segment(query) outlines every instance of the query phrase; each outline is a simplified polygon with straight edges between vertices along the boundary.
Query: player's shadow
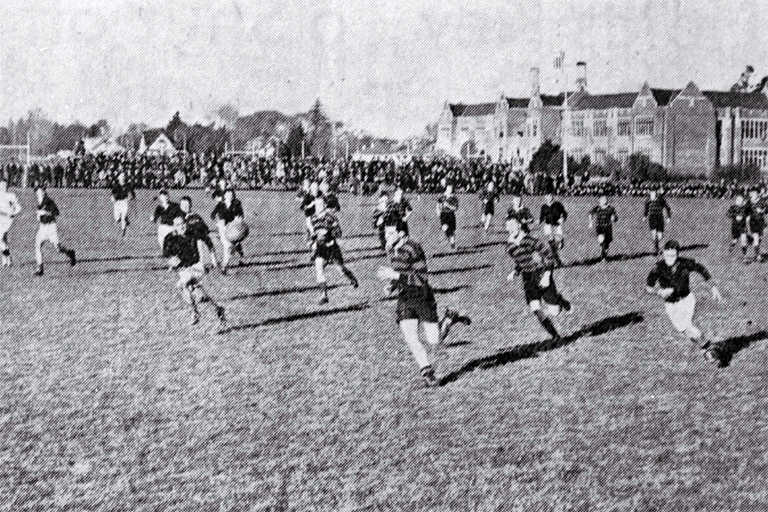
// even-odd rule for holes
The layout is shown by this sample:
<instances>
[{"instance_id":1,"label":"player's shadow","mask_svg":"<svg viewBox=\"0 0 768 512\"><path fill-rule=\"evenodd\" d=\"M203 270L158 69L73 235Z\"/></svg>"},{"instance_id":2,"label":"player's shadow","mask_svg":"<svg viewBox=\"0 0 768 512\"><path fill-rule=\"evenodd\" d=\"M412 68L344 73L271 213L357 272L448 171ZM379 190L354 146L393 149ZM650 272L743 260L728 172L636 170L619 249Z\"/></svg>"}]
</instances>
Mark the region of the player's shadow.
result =
<instances>
[{"instance_id":1,"label":"player's shadow","mask_svg":"<svg viewBox=\"0 0 768 512\"><path fill-rule=\"evenodd\" d=\"M491 268L494 266L490 264L480 265L456 268L435 270L429 271L429 275L439 275L459 273L469 272L477 270L481 270Z\"/></svg>"},{"instance_id":2,"label":"player's shadow","mask_svg":"<svg viewBox=\"0 0 768 512\"><path fill-rule=\"evenodd\" d=\"M303 235L306 233L303 231L298 231L296 232L284 232L272 233L265 235L268 237L285 237Z\"/></svg>"},{"instance_id":3,"label":"player's shadow","mask_svg":"<svg viewBox=\"0 0 768 512\"><path fill-rule=\"evenodd\" d=\"M642 322L644 318L640 312L632 312L624 314L608 317L591 324L573 333L558 340L549 339L544 341L515 346L492 355L469 361L460 368L440 378L440 386L456 381L464 375L479 369L488 369L512 363L523 359L537 357L539 353L554 350L573 343L581 338L601 335L625 327Z\"/></svg>"},{"instance_id":4,"label":"player's shadow","mask_svg":"<svg viewBox=\"0 0 768 512\"><path fill-rule=\"evenodd\" d=\"M651 251L628 254L619 254L609 255L607 258L607 262L626 261L645 258L648 257L656 257L655 253ZM584 266L591 266L600 263L602 260L598 257L582 259L563 264L560 268L568 268ZM708 248L709 244L694 244L692 245L684 246L680 248L679 252Z\"/></svg>"},{"instance_id":5,"label":"player's shadow","mask_svg":"<svg viewBox=\"0 0 768 512\"><path fill-rule=\"evenodd\" d=\"M443 288L433 288L432 290L434 294L439 295L443 295L453 293L467 289L471 287L468 285L460 285L455 287ZM380 300L381 302L392 301L396 299L398 295L394 294L393 295L381 298Z\"/></svg>"},{"instance_id":6,"label":"player's shadow","mask_svg":"<svg viewBox=\"0 0 768 512\"><path fill-rule=\"evenodd\" d=\"M330 309L305 312L306 313L298 313L281 317L268 318L258 322L248 324L244 324L232 326L221 332L223 333L252 329L260 327L304 320L335 315L344 313L364 311L370 307L368 302L353 305Z\"/></svg>"},{"instance_id":7,"label":"player's shadow","mask_svg":"<svg viewBox=\"0 0 768 512\"><path fill-rule=\"evenodd\" d=\"M314 262L307 262L305 263L297 263L286 265L280 266L268 267L267 270L273 271L286 270L306 268L314 266ZM376 254L364 255L355 257L353 258L345 259L345 264L353 263L364 260L375 259L379 259L385 256L381 252Z\"/></svg>"},{"instance_id":8,"label":"player's shadow","mask_svg":"<svg viewBox=\"0 0 768 512\"><path fill-rule=\"evenodd\" d=\"M78 259L78 263L87 263L108 262L115 261L138 260L151 260L161 258L157 255L122 255L124 256L119 256L99 258L82 258Z\"/></svg>"},{"instance_id":9,"label":"player's shadow","mask_svg":"<svg viewBox=\"0 0 768 512\"><path fill-rule=\"evenodd\" d=\"M740 351L748 347L751 343L763 340L768 339L768 331L763 330L752 334L733 337L716 343L715 345L719 356L719 362L718 366L722 368L729 366L734 355Z\"/></svg>"},{"instance_id":10,"label":"player's shadow","mask_svg":"<svg viewBox=\"0 0 768 512\"><path fill-rule=\"evenodd\" d=\"M270 296L277 296L298 293L312 292L320 290L319 286L315 285L313 286L307 286L287 288L282 289L266 290L249 294L240 294L229 298L228 301L232 301L256 298ZM327 285L329 290L335 289L343 286L339 284L334 284L332 285Z\"/></svg>"},{"instance_id":11,"label":"player's shadow","mask_svg":"<svg viewBox=\"0 0 768 512\"><path fill-rule=\"evenodd\" d=\"M345 235L341 238L345 239L352 239L363 238L378 237L378 233L357 233L359 234Z\"/></svg>"}]
</instances>

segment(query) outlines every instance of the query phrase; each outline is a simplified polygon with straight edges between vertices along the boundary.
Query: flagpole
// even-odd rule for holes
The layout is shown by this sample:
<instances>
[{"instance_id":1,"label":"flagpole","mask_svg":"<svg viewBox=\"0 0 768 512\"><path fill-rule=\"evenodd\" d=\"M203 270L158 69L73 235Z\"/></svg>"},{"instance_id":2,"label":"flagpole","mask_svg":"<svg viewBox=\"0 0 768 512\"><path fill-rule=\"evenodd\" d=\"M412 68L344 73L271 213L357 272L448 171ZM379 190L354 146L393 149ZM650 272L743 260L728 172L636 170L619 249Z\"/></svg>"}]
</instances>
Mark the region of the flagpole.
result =
<instances>
[{"instance_id":1,"label":"flagpole","mask_svg":"<svg viewBox=\"0 0 768 512\"><path fill-rule=\"evenodd\" d=\"M561 67L563 75L563 93L564 97L563 110L562 144L563 162L563 175L564 185L568 187L568 159L566 137L567 139L567 133L569 129L570 121L568 114L568 84L567 69L564 60L564 52L561 51Z\"/></svg>"}]
</instances>

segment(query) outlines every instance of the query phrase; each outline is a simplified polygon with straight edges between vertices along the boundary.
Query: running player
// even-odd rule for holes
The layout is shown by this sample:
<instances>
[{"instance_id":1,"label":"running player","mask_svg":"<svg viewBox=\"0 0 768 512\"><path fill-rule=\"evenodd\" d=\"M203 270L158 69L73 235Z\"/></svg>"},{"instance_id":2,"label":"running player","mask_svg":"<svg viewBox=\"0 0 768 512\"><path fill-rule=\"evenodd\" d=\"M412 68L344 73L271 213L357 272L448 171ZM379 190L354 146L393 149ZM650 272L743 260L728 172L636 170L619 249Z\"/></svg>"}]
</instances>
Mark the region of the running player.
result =
<instances>
[{"instance_id":1,"label":"running player","mask_svg":"<svg viewBox=\"0 0 768 512\"><path fill-rule=\"evenodd\" d=\"M398 300L396 308L396 320L399 325L409 349L420 369L421 374L427 386L437 386L439 382L426 350L419 339L418 327L421 322L428 344L436 348L444 342L452 325L457 322L467 325L471 324L471 319L447 308L442 319L438 318L437 306L433 291L428 281L426 256L420 245L410 239L403 229L402 223L394 216L389 216L385 230L388 256L392 267L384 266L379 268L377 274L379 279L390 282L387 289L398 292Z\"/></svg>"},{"instance_id":2,"label":"running player","mask_svg":"<svg viewBox=\"0 0 768 512\"><path fill-rule=\"evenodd\" d=\"M21 212L21 207L16 194L7 191L7 180L0 178L0 251L2 254L2 266L11 267L11 256L8 238L8 233L12 225L15 216Z\"/></svg>"},{"instance_id":3,"label":"running player","mask_svg":"<svg viewBox=\"0 0 768 512\"><path fill-rule=\"evenodd\" d=\"M313 181L308 187L305 193L301 197L301 208L304 214L307 237L308 242L311 246L312 232L312 217L315 212L315 200L320 195L318 182Z\"/></svg>"},{"instance_id":4,"label":"running player","mask_svg":"<svg viewBox=\"0 0 768 512\"><path fill-rule=\"evenodd\" d=\"M210 231L201 216L191 211L192 201L189 196L183 196L180 201L179 205L181 210L185 215L184 219L187 225L187 233L198 240L198 253L202 244L207 248L210 258L211 264L213 268L218 268L218 262L216 257L214 245L210 236Z\"/></svg>"},{"instance_id":5,"label":"running player","mask_svg":"<svg viewBox=\"0 0 768 512\"><path fill-rule=\"evenodd\" d=\"M39 228L36 235L36 255L37 269L35 273L38 277L44 275L44 269L42 255L42 245L47 241L51 243L58 252L66 255L69 259L71 267L76 265L76 256L75 251L60 244L57 227L56 220L59 215L59 211L56 204L47 194L43 186L36 187L37 203L37 214L39 222Z\"/></svg>"},{"instance_id":6,"label":"running player","mask_svg":"<svg viewBox=\"0 0 768 512\"><path fill-rule=\"evenodd\" d=\"M728 211L728 215L731 220L731 239L730 250L732 251L738 242L740 242L744 261L748 262L747 252L748 240L747 233L748 227L747 220L749 216L749 206L744 200L743 195L739 194L735 197L735 204L731 205Z\"/></svg>"},{"instance_id":7,"label":"running player","mask_svg":"<svg viewBox=\"0 0 768 512\"><path fill-rule=\"evenodd\" d=\"M178 216L173 221L174 231L164 239L163 256L167 258L170 268L178 270L179 278L176 286L181 289L183 298L192 307L192 319L189 325L196 325L200 319L198 304L203 303L210 303L215 310L219 323L219 333L225 327L225 310L208 295L200 281L205 272L204 266L200 259L198 248L198 238L189 232L188 225L183 216Z\"/></svg>"},{"instance_id":8,"label":"running player","mask_svg":"<svg viewBox=\"0 0 768 512\"><path fill-rule=\"evenodd\" d=\"M710 275L706 268L694 260L679 257L680 244L673 240L669 240L663 246L663 260L658 262L648 275L646 286L647 292L656 294L664 299L666 312L673 326L680 332L686 335L702 349L706 358L711 361L715 361L719 359L716 348L709 343L702 335L701 331L693 323L696 301L696 297L690 290L690 272L697 272L702 275L705 281L710 281ZM717 287L713 285L711 289L714 300L722 303L723 299Z\"/></svg>"},{"instance_id":9,"label":"running player","mask_svg":"<svg viewBox=\"0 0 768 512\"><path fill-rule=\"evenodd\" d=\"M564 247L564 238L563 225L569 215L560 201L555 201L552 193L547 193L545 197L545 201L540 210L540 217L539 221L543 226L543 230L544 234L547 238L558 266L563 266L559 256L559 250Z\"/></svg>"},{"instance_id":10,"label":"running player","mask_svg":"<svg viewBox=\"0 0 768 512\"><path fill-rule=\"evenodd\" d=\"M385 217L389 211L390 204L388 193L384 190L382 190L379 196L376 208L374 209L373 216L373 221L374 227L377 231L382 251L386 251L385 224Z\"/></svg>"},{"instance_id":11,"label":"running player","mask_svg":"<svg viewBox=\"0 0 768 512\"><path fill-rule=\"evenodd\" d=\"M128 204L129 198L136 200L136 195L133 186L126 184L126 178L124 172L119 172L117 179L117 183L112 187L111 194L113 205L113 213L115 222L120 225L121 235L125 237L127 226L129 225L128 214Z\"/></svg>"},{"instance_id":12,"label":"running player","mask_svg":"<svg viewBox=\"0 0 768 512\"><path fill-rule=\"evenodd\" d=\"M413 210L409 201L404 196L404 190L399 186L394 190L393 199L390 205L390 207L395 213L402 223L402 227L407 235L409 234L409 230L407 222Z\"/></svg>"},{"instance_id":13,"label":"running player","mask_svg":"<svg viewBox=\"0 0 768 512\"><path fill-rule=\"evenodd\" d=\"M618 217L613 206L608 204L607 198L604 194L599 197L599 204L592 209L589 216L589 228L595 226L598 244L600 245L601 253L601 261L607 261L609 246L613 239L613 223L618 221Z\"/></svg>"},{"instance_id":14,"label":"running player","mask_svg":"<svg viewBox=\"0 0 768 512\"><path fill-rule=\"evenodd\" d=\"M512 204L507 212L507 220L512 219L516 220L520 225L525 227L530 233L530 226L534 221L534 219L528 208L522 205L522 196L519 192L512 195Z\"/></svg>"},{"instance_id":15,"label":"running player","mask_svg":"<svg viewBox=\"0 0 768 512\"><path fill-rule=\"evenodd\" d=\"M459 198L453 194L453 185L446 185L444 194L438 198L437 209L442 229L452 248L456 247L455 239L456 223L456 212L459 206Z\"/></svg>"},{"instance_id":16,"label":"running player","mask_svg":"<svg viewBox=\"0 0 768 512\"><path fill-rule=\"evenodd\" d=\"M492 218L495 213L495 205L498 200L498 194L493 181L489 181L484 189L480 194L480 198L482 205L482 212L481 221L485 233L488 233L491 225Z\"/></svg>"},{"instance_id":17,"label":"running player","mask_svg":"<svg viewBox=\"0 0 768 512\"><path fill-rule=\"evenodd\" d=\"M507 276L507 280L512 281L519 272L522 278L525 297L531 311L545 330L549 333L553 340L560 340L560 336L550 317L554 317L563 312L571 311L571 305L558 291L555 284L553 273L556 263L549 244L541 241L530 235L528 225L522 224L513 216L508 216L506 227L509 234L508 247L508 253L515 263L515 269ZM544 312L542 301L546 303L548 309Z\"/></svg>"},{"instance_id":18,"label":"running player","mask_svg":"<svg viewBox=\"0 0 768 512\"><path fill-rule=\"evenodd\" d=\"M324 180L320 184L318 188L320 194L324 196L326 201L327 209L331 211L337 216L340 212L341 208L340 203L338 197L331 189L329 182Z\"/></svg>"},{"instance_id":19,"label":"running player","mask_svg":"<svg viewBox=\"0 0 768 512\"><path fill-rule=\"evenodd\" d=\"M230 242L226 235L227 226L236 220L240 221L244 221L244 213L241 202L235 196L235 191L231 188L225 189L223 201L217 204L210 216L216 223L222 248L222 256L221 271L222 275L227 275L227 268L233 252L237 253L240 257L239 265L243 263L244 253L240 242L234 244Z\"/></svg>"},{"instance_id":20,"label":"running player","mask_svg":"<svg viewBox=\"0 0 768 512\"><path fill-rule=\"evenodd\" d=\"M158 198L159 204L153 213L152 222L157 224L157 236L161 251L164 246L164 240L167 235L175 230L173 223L176 217L183 217L184 215L177 203L169 201L168 190L162 189L159 193Z\"/></svg>"},{"instance_id":21,"label":"running player","mask_svg":"<svg viewBox=\"0 0 768 512\"><path fill-rule=\"evenodd\" d=\"M353 272L344 265L343 257L338 242L342 234L338 219L327 207L325 197L321 195L315 200L314 214L312 218L313 232L312 250L317 282L321 289L320 305L328 303L328 289L324 271L327 264L334 264L346 276L354 288L358 288L358 282Z\"/></svg>"},{"instance_id":22,"label":"running player","mask_svg":"<svg viewBox=\"0 0 768 512\"><path fill-rule=\"evenodd\" d=\"M650 231L654 244L654 254L658 257L660 250L660 243L663 238L665 227L665 223L671 221L671 211L663 196L661 196L655 191L651 191L649 199L645 204L644 213L644 218L648 221Z\"/></svg>"},{"instance_id":23,"label":"running player","mask_svg":"<svg viewBox=\"0 0 768 512\"><path fill-rule=\"evenodd\" d=\"M750 190L749 207L749 215L748 220L749 232L754 251L754 261L759 262L763 259L760 251L760 247L762 236L765 226L766 205L765 200L761 198L757 189Z\"/></svg>"}]
</instances>

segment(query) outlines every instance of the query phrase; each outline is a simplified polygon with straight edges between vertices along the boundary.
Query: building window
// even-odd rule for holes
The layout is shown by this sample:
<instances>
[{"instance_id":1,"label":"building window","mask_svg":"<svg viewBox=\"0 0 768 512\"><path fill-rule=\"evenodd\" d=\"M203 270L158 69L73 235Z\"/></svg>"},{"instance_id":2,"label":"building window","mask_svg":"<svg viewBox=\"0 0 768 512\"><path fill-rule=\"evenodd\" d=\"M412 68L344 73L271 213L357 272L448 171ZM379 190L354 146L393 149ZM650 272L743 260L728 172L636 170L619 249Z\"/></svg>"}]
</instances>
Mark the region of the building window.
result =
<instances>
[{"instance_id":1,"label":"building window","mask_svg":"<svg viewBox=\"0 0 768 512\"><path fill-rule=\"evenodd\" d=\"M617 153L617 158L622 167L626 167L628 165L629 161L629 151L626 149L620 149Z\"/></svg>"},{"instance_id":2,"label":"building window","mask_svg":"<svg viewBox=\"0 0 768 512\"><path fill-rule=\"evenodd\" d=\"M608 136L608 125L606 119L597 119L594 123L594 135L597 137L603 137Z\"/></svg>"},{"instance_id":3,"label":"building window","mask_svg":"<svg viewBox=\"0 0 768 512\"><path fill-rule=\"evenodd\" d=\"M617 136L631 136L631 119L627 118L619 118L617 126Z\"/></svg>"},{"instance_id":4,"label":"building window","mask_svg":"<svg viewBox=\"0 0 768 512\"><path fill-rule=\"evenodd\" d=\"M653 118L638 118L636 121L636 136L648 136L653 135L654 129L654 122Z\"/></svg>"},{"instance_id":5,"label":"building window","mask_svg":"<svg viewBox=\"0 0 768 512\"><path fill-rule=\"evenodd\" d=\"M584 123L584 119L581 115L573 118L572 123L572 132L575 137L583 137L587 135L587 131Z\"/></svg>"},{"instance_id":6,"label":"building window","mask_svg":"<svg viewBox=\"0 0 768 512\"><path fill-rule=\"evenodd\" d=\"M605 165L606 161L606 151L603 149L597 149L595 152L595 164L601 166Z\"/></svg>"},{"instance_id":7,"label":"building window","mask_svg":"<svg viewBox=\"0 0 768 512\"><path fill-rule=\"evenodd\" d=\"M742 152L742 163L746 165L756 165L760 170L764 171L768 170L768 150L764 149L744 149Z\"/></svg>"},{"instance_id":8,"label":"building window","mask_svg":"<svg viewBox=\"0 0 768 512\"><path fill-rule=\"evenodd\" d=\"M768 120L762 120L746 119L741 122L742 139L765 140L768 136Z\"/></svg>"}]
</instances>

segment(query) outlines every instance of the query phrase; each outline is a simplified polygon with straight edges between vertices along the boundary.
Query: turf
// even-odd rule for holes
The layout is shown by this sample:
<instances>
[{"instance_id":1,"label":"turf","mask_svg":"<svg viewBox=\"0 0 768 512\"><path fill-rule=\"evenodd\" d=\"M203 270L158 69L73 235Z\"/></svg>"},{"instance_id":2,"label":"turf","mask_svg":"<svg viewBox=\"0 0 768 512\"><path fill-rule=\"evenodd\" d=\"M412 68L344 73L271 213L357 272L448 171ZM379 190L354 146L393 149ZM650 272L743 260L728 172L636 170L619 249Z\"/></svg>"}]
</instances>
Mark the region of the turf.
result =
<instances>
[{"instance_id":1,"label":"turf","mask_svg":"<svg viewBox=\"0 0 768 512\"><path fill-rule=\"evenodd\" d=\"M670 199L674 217L668 232L711 270L728 302L716 305L699 277L694 279L699 323L705 333L728 348L727 366L717 369L671 328L659 298L644 294L644 279L654 261L639 199L618 198L613 262L595 263L599 251L585 220L593 198L565 199L570 215L563 258L567 266L554 274L558 285L575 310L558 324L566 338L553 344L527 310L519 281L505 281L510 268L500 214L486 237L478 227L480 210L476 197L462 195L457 252L451 251L437 227L433 196L413 197L412 233L425 247L439 304L467 312L473 325L454 328L448 346L434 355L442 387L425 389L394 321L394 301L386 300L374 272L383 262L369 222L375 199L342 195L345 256L362 283L356 290L331 269L330 305L320 307L303 235L303 222L291 193L265 192L241 193L252 233L245 246L247 264L228 275L208 274L205 285L228 308L229 330L212 335L213 315L209 310L200 326L188 327L189 314L174 286L176 276L165 268L149 216L154 207L152 192L140 192L126 239L118 236L107 191L51 190L63 214L59 224L62 241L76 249L81 262L73 268L47 245L45 277L34 277L34 206L31 191L19 193L25 210L10 233L16 265L0 272L0 510L216 511L297 510L743 511L768 509L766 444L768 440L767 341L764 298L768 266L742 264L740 254L728 254L726 201ZM200 191L192 197L205 217L213 205ZM539 199L525 200L536 213Z\"/></svg>"}]
</instances>

